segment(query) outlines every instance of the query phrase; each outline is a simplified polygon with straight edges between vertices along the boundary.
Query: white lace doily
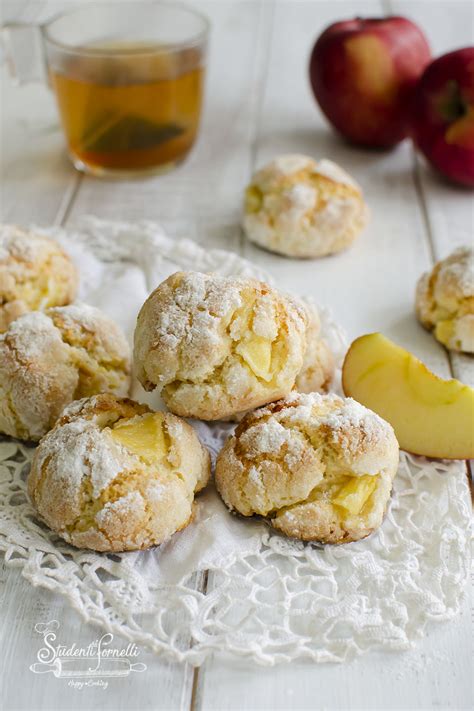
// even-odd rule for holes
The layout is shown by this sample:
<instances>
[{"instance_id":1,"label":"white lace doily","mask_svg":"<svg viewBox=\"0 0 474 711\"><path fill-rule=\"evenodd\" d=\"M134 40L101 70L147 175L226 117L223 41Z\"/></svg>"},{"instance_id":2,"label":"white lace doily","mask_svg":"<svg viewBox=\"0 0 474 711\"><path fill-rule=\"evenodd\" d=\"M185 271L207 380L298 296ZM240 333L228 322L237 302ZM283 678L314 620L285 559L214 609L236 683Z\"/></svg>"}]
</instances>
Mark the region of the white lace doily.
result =
<instances>
[{"instance_id":1,"label":"white lace doily","mask_svg":"<svg viewBox=\"0 0 474 711\"><path fill-rule=\"evenodd\" d=\"M36 520L26 496L25 482L33 449L15 441L0 440L0 549L4 551L7 565L20 567L26 580L64 595L85 619L176 660L199 664L213 651L221 650L249 657L265 665L306 657L316 662L341 661L375 648L405 649L422 634L429 620L446 620L458 613L467 575L469 555L470 500L464 462L433 462L402 453L389 511L381 529L366 540L342 546L319 546L287 540L260 523L246 522L227 513L211 488L201 497L195 522L165 545L152 551L114 555L97 554L72 548ZM152 222L127 225L88 218L75 233L44 230L60 239L88 276L82 287L82 296L116 316L129 333L144 293L177 267L266 276L238 256L217 250L205 251L190 241L169 241ZM199 435L215 455L232 426L228 424L210 426L199 423ZM324 331L334 347L341 349L340 330L325 313ZM126 305L119 294L127 294Z\"/></svg>"}]
</instances>

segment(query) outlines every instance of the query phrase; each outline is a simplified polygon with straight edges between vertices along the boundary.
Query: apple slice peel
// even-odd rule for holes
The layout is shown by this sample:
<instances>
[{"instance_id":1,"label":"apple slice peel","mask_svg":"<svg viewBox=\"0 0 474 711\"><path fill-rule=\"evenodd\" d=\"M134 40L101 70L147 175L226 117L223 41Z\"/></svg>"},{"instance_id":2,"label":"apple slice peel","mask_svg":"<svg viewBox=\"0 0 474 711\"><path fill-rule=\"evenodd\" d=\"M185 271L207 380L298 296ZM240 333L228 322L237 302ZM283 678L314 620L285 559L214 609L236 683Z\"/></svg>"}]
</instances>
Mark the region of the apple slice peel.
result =
<instances>
[{"instance_id":1,"label":"apple slice peel","mask_svg":"<svg viewBox=\"0 0 474 711\"><path fill-rule=\"evenodd\" d=\"M465 459L474 458L474 390L456 379L445 380L434 374L417 358L379 333L374 333L359 337L352 343L345 357L342 372L342 382L344 393L377 413L392 425L401 448L414 454L443 459Z\"/></svg>"}]
</instances>

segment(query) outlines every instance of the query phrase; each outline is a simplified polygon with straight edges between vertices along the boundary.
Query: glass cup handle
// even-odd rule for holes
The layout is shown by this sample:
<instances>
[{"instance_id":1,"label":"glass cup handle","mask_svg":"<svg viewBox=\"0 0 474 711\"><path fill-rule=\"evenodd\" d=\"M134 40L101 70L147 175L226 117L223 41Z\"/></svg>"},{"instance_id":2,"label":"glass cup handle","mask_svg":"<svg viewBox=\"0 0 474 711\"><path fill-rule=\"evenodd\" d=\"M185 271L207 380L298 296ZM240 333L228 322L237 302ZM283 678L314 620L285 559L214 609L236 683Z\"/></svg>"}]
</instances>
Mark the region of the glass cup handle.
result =
<instances>
[{"instance_id":1,"label":"glass cup handle","mask_svg":"<svg viewBox=\"0 0 474 711\"><path fill-rule=\"evenodd\" d=\"M13 81L19 85L37 81L45 82L47 78L47 71L41 26L32 24L14 23L7 23L0 27L2 63L6 63Z\"/></svg>"}]
</instances>

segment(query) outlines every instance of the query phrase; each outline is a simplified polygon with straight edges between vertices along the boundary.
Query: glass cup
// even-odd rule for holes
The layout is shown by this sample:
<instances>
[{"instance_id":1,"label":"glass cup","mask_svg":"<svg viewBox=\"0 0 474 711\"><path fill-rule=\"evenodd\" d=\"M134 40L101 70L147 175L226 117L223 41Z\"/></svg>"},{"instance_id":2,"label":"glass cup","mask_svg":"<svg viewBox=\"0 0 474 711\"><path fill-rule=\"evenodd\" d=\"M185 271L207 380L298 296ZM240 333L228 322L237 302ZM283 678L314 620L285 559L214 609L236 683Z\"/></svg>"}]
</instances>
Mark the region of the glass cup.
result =
<instances>
[{"instance_id":1,"label":"glass cup","mask_svg":"<svg viewBox=\"0 0 474 711\"><path fill-rule=\"evenodd\" d=\"M123 177L164 172L179 164L188 154L197 136L201 111L209 24L206 18L194 10L178 3L129 1L85 6L63 14L38 27L12 24L3 27L10 64L20 83L38 77L37 66L38 56L47 64L43 72L55 94L70 158L77 169L94 175Z\"/></svg>"}]
</instances>

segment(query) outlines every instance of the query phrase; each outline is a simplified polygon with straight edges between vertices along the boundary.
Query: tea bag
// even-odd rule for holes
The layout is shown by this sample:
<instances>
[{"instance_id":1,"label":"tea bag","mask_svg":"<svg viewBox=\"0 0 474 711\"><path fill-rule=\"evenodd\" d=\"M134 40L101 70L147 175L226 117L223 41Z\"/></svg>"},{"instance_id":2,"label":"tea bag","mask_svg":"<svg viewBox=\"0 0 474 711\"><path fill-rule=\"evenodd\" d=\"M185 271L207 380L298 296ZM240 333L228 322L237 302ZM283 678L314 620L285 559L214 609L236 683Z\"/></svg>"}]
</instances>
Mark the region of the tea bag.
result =
<instances>
[{"instance_id":1,"label":"tea bag","mask_svg":"<svg viewBox=\"0 0 474 711\"><path fill-rule=\"evenodd\" d=\"M126 115L116 114L105 114L98 119L93 126L89 128L82 140L81 145L82 150L94 152L108 152L149 149L157 146L180 135L184 132L184 128L175 123L156 124L143 117L131 114Z\"/></svg>"}]
</instances>

